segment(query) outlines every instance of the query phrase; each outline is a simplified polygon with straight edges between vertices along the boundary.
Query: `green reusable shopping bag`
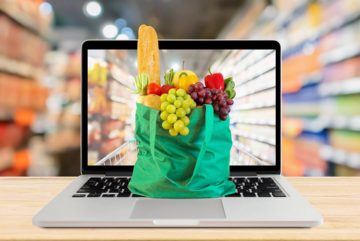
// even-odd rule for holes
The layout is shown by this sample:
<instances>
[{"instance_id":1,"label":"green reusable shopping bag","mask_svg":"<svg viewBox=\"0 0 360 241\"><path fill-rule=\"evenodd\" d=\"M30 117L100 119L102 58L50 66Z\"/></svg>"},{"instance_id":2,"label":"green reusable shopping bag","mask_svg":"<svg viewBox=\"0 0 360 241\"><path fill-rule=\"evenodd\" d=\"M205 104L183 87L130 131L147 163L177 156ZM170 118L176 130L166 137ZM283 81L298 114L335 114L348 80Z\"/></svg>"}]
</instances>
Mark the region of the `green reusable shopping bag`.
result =
<instances>
[{"instance_id":1,"label":"green reusable shopping bag","mask_svg":"<svg viewBox=\"0 0 360 241\"><path fill-rule=\"evenodd\" d=\"M214 113L212 105L205 105L201 108L195 108L190 115L190 122L189 126L190 132L187 136L170 136L168 132L161 127L162 122L159 116L159 111L145 106L141 104L137 104L136 115L136 124L135 137L138 143L138 156L129 185L130 192L143 196L155 198L210 198L221 197L235 192L235 187L234 183L228 180L229 174L230 149L232 144L231 133L229 127L229 118L224 121L220 120Z\"/></svg>"}]
</instances>

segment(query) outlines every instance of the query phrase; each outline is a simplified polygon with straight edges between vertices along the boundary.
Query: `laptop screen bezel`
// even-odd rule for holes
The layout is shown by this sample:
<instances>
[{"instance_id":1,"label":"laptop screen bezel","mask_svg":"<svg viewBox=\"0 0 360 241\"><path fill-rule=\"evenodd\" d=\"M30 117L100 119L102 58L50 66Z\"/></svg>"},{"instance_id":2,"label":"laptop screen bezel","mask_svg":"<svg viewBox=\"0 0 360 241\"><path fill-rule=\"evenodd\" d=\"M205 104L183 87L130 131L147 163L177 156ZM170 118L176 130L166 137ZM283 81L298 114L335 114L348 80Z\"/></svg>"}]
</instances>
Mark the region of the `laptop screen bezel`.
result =
<instances>
[{"instance_id":1,"label":"laptop screen bezel","mask_svg":"<svg viewBox=\"0 0 360 241\"><path fill-rule=\"evenodd\" d=\"M248 49L271 49L275 50L276 62L275 70L276 74L276 84L275 88L276 94L276 107L275 124L276 133L275 137L276 149L275 165L269 166L230 166L230 174L239 173L276 174L280 174L281 170L281 49L280 45L277 41L269 40L159 40L159 49L192 49L196 50L201 49L222 49L226 50L237 49L241 50ZM112 40L88 40L82 43L82 54L81 59L82 63L81 90L81 168L82 174L96 174L115 173L119 175L124 174L128 175L133 171L133 166L100 166L88 165L88 105L88 73L87 69L88 63L88 50L97 49L128 49L137 50L137 40L126 40L122 41Z\"/></svg>"}]
</instances>

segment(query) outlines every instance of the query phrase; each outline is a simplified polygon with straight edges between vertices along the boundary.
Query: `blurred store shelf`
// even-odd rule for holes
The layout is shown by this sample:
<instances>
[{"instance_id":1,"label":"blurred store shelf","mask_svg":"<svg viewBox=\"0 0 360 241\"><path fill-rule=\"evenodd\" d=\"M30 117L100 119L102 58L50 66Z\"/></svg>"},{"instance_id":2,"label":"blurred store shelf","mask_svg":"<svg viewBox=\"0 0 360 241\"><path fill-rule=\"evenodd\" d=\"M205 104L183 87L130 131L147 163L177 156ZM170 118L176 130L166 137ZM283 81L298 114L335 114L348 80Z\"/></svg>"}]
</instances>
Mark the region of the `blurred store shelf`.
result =
<instances>
[{"instance_id":1,"label":"blurred store shelf","mask_svg":"<svg viewBox=\"0 0 360 241\"><path fill-rule=\"evenodd\" d=\"M34 125L41 119L46 110L46 101L48 97L48 89L42 82L45 72L44 60L48 47L47 37L51 28L52 14L43 14L37 10L43 1L23 1L15 0L13 1L5 0L0 2L0 111L0 175L25 175L29 174L36 175L41 173L44 175L51 175L56 174L51 166L51 158L39 150L44 150L45 148L43 133L38 132L34 129Z\"/></svg>"},{"instance_id":2,"label":"blurred store shelf","mask_svg":"<svg viewBox=\"0 0 360 241\"><path fill-rule=\"evenodd\" d=\"M237 93L234 99L235 103L230 114L231 120L231 128L233 143L231 164L236 165L273 165L275 161L275 77L275 52L270 50L244 50L240 51L230 51L226 52L212 65L213 71L219 71L225 76L233 76Z\"/></svg>"},{"instance_id":3,"label":"blurred store shelf","mask_svg":"<svg viewBox=\"0 0 360 241\"><path fill-rule=\"evenodd\" d=\"M284 160L283 171L285 175L360 175L360 146L355 143L360 143L360 124L358 104L360 100L360 40L360 2L349 0L312 1L300 0L275 0L272 5L263 5L262 11L258 11L252 18L238 18L239 23L227 28L227 32L222 33L222 37L261 39L278 39L282 45L283 53L283 63L282 74L284 126L283 153ZM253 21L252 29L247 32L239 31L239 27L249 23ZM257 105L244 106L241 108L255 111L257 106L262 107L261 103ZM248 2L247 9L255 9L255 2ZM257 124L256 120L246 120L242 123ZM246 95L249 91L245 88L241 91ZM243 82L248 81L243 76Z\"/></svg>"},{"instance_id":4,"label":"blurred store shelf","mask_svg":"<svg viewBox=\"0 0 360 241\"><path fill-rule=\"evenodd\" d=\"M137 150L134 140L134 106L137 101L131 101L134 97L131 93L133 79L136 69L129 69L129 66L133 66L134 58L129 58L127 50L100 50L98 51L89 52L90 62L88 86L89 90L89 111L88 115L89 121L89 148L88 153L89 159L88 161L90 165L130 165L135 163Z\"/></svg>"},{"instance_id":5,"label":"blurred store shelf","mask_svg":"<svg viewBox=\"0 0 360 241\"><path fill-rule=\"evenodd\" d=\"M4 0L0 2L0 13L10 18L15 22L22 27L44 39L47 39L50 31L51 30L50 26L52 19L53 15L47 15L41 14L38 10L40 5L43 1L36 1L28 0L30 1L12 0Z\"/></svg>"}]
</instances>

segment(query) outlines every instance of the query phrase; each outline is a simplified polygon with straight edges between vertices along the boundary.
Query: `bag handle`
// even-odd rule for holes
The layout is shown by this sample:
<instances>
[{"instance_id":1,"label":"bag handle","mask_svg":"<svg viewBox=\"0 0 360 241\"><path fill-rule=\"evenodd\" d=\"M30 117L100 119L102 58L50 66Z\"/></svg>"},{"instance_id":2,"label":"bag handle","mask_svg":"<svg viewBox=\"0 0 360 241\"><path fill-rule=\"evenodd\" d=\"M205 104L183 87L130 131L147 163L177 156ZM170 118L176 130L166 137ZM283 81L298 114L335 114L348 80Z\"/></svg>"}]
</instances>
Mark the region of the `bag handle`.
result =
<instances>
[{"instance_id":1,"label":"bag handle","mask_svg":"<svg viewBox=\"0 0 360 241\"><path fill-rule=\"evenodd\" d=\"M200 166L198 160L202 159L206 151L209 142L210 142L213 130L214 118L214 111L212 105L204 105L205 109L205 136L197 158L193 172L190 179L183 185L182 185L175 181L169 178L163 171L160 167L157 161L155 161L163 176L165 176L169 181L177 186L185 186L189 184L192 180L196 171ZM150 113L150 128L149 132L150 136L150 148L151 154L154 160L156 160L155 149L155 144L157 125L156 120L157 122L158 112L153 111L151 112Z\"/></svg>"}]
</instances>

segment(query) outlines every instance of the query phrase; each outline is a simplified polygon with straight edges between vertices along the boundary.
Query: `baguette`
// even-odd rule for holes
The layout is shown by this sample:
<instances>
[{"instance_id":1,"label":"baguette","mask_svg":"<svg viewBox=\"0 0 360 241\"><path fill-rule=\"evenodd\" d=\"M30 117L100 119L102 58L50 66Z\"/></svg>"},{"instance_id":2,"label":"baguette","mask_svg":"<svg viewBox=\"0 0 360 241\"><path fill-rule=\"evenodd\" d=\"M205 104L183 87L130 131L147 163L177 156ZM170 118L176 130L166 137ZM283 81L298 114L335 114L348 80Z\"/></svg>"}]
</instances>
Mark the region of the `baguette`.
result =
<instances>
[{"instance_id":1,"label":"baguette","mask_svg":"<svg viewBox=\"0 0 360 241\"><path fill-rule=\"evenodd\" d=\"M138 63L138 74L144 73L148 74L151 83L155 83L160 85L160 64L159 55L158 38L155 29L150 26L142 25L139 28L138 49L137 53Z\"/></svg>"}]
</instances>

